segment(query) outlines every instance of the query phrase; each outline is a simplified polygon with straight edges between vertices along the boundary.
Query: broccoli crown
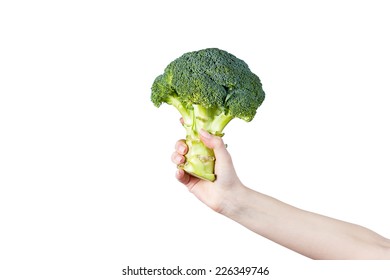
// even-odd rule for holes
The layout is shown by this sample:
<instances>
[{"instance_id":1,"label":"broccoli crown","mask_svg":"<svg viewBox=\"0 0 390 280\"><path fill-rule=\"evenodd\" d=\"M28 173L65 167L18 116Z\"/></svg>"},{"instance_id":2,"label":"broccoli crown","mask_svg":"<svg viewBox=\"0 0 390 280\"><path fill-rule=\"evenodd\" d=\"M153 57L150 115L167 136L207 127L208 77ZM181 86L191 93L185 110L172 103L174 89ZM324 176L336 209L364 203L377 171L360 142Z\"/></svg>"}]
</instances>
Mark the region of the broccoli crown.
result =
<instances>
[{"instance_id":1,"label":"broccoli crown","mask_svg":"<svg viewBox=\"0 0 390 280\"><path fill-rule=\"evenodd\" d=\"M164 73L156 78L152 86L152 102L158 107L163 103L172 104L179 101L182 106L187 109L192 109L194 105L199 105L206 109L211 109L220 111L226 115L239 118L250 122L254 117L258 108L263 102L265 95L259 77L252 72L244 61L225 51L215 48L208 48L202 50L190 52L184 54L170 63L165 69Z\"/></svg>"}]
</instances>

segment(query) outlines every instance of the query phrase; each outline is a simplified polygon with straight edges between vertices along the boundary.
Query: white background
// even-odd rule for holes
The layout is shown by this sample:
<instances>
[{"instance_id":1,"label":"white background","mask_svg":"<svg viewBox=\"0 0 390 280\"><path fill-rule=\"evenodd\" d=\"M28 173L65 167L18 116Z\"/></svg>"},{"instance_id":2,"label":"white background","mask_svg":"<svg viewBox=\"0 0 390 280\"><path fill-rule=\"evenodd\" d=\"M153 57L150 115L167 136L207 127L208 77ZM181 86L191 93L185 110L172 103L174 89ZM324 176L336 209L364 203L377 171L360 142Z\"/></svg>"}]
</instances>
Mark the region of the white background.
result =
<instances>
[{"instance_id":1,"label":"white background","mask_svg":"<svg viewBox=\"0 0 390 280\"><path fill-rule=\"evenodd\" d=\"M185 52L211 47L221 48L246 61L263 82L266 98L251 124L234 119L224 131L239 176L246 185L298 207L365 226L390 238L389 168L390 164L389 101L390 45L388 37L389 11L385 1L107 1L1 1L0 8L0 273L2 279L131 279L121 275L123 267L197 267L211 269L216 266L245 265L269 266L271 273L267 279L283 279L317 275L317 280L338 276L362 275L384 280L386 262L313 262L255 234L207 208L174 179L175 167L169 160L176 140L184 137L178 113L169 106L154 107L150 100L150 87L155 77L160 74L168 63Z\"/></svg>"}]
</instances>

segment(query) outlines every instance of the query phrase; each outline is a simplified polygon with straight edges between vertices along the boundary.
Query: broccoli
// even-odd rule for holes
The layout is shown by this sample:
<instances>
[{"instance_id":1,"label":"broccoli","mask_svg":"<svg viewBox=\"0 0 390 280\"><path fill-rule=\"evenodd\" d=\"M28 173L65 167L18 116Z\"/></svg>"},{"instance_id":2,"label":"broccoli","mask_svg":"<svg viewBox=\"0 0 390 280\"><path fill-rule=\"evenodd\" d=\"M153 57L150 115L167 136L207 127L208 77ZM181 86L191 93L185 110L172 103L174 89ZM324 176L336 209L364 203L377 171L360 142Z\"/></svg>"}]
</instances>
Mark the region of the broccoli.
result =
<instances>
[{"instance_id":1,"label":"broccoli","mask_svg":"<svg viewBox=\"0 0 390 280\"><path fill-rule=\"evenodd\" d=\"M197 51L189 52L174 60L165 68L164 73L155 79L151 89L151 100L157 108L163 103L173 105L181 114L183 121L183 125L186 130L186 142L189 148L186 157L186 162L178 167L197 177L211 181L216 181L216 176L214 172L215 158L212 150L206 147L200 139L198 133L201 128L212 134L222 137L225 126L234 118L239 118L249 122L253 119L258 108L262 103L265 97L259 77L252 72L244 61L225 51L217 48L208 48Z\"/></svg>"}]
</instances>

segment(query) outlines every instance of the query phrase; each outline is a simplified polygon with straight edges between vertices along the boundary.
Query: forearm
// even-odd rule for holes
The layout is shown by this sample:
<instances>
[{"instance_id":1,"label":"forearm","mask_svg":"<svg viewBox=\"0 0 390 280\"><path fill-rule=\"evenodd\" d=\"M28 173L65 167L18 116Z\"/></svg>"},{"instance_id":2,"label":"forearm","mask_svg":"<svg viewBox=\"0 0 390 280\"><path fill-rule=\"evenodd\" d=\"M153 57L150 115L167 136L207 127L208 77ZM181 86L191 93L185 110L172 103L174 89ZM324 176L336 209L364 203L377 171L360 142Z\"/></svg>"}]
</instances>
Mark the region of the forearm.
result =
<instances>
[{"instance_id":1,"label":"forearm","mask_svg":"<svg viewBox=\"0 0 390 280\"><path fill-rule=\"evenodd\" d=\"M226 205L222 214L232 219L253 231L275 242L310 258L317 259L373 259L390 258L389 254L390 250L389 240L363 227L302 210L265 195L257 192L245 187L242 187L239 195L235 194Z\"/></svg>"}]
</instances>

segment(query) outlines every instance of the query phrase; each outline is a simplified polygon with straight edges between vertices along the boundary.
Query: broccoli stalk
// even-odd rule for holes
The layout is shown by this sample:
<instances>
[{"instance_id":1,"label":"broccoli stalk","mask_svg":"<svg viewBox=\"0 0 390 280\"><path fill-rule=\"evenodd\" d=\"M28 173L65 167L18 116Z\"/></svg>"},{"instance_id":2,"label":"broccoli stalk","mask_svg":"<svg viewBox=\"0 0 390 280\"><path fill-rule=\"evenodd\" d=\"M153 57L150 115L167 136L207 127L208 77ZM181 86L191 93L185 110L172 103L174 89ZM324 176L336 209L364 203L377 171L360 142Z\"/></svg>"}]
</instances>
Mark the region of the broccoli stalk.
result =
<instances>
[{"instance_id":1,"label":"broccoli stalk","mask_svg":"<svg viewBox=\"0 0 390 280\"><path fill-rule=\"evenodd\" d=\"M173 106L181 113L183 120L183 126L186 131L186 142L188 146L185 163L178 167L197 177L211 181L217 180L214 171L215 159L213 151L205 146L198 136L201 128L212 134L222 137L225 126L234 118L240 118L248 122L252 120L256 113L257 108L262 104L265 95L259 78L250 71L246 63L227 52L214 48L187 53L170 63L166 68L163 74L157 77L152 86L151 100L158 108L163 102Z\"/></svg>"},{"instance_id":2,"label":"broccoli stalk","mask_svg":"<svg viewBox=\"0 0 390 280\"><path fill-rule=\"evenodd\" d=\"M214 167L215 158L213 150L205 146L199 137L199 130L203 129L215 135L223 136L222 132L224 127L234 118L221 112L218 114L216 109L206 109L199 105L193 105L193 110L189 110L190 119L188 120L183 119L183 125L186 130L186 142L188 146L188 152L186 155L186 162L178 167L193 175L210 181L215 181Z\"/></svg>"},{"instance_id":3,"label":"broccoli stalk","mask_svg":"<svg viewBox=\"0 0 390 280\"><path fill-rule=\"evenodd\" d=\"M223 111L219 108L206 109L200 105L193 104L191 108L187 109L176 97L170 96L167 103L175 107L180 113L183 119L183 126L186 131L186 143L188 147L188 152L185 157L187 160L178 167L193 175L202 179L213 181L216 179L214 172L215 158L213 150L206 147L200 139L198 130L203 129L217 136L223 136L222 132L225 127L234 117L231 115L225 115Z\"/></svg>"}]
</instances>

